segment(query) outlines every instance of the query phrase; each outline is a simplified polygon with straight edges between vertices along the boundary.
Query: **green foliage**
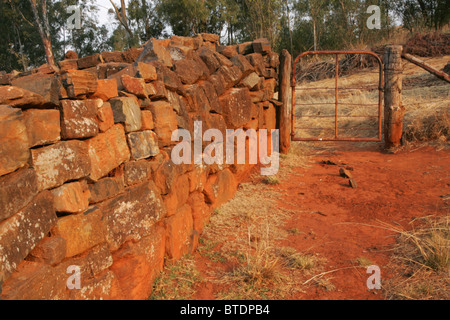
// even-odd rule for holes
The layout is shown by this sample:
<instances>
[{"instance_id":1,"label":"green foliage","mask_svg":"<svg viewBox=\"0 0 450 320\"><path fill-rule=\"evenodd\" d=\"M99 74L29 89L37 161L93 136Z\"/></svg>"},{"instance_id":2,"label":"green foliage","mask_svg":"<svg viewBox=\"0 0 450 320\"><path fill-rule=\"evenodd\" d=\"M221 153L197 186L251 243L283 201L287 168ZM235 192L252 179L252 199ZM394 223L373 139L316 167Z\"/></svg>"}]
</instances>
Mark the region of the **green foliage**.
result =
<instances>
[{"instance_id":1,"label":"green foliage","mask_svg":"<svg viewBox=\"0 0 450 320\"><path fill-rule=\"evenodd\" d=\"M423 27L433 28L437 30L442 28L450 22L449 0L393 0L392 3L392 9L401 17L404 27L411 31Z\"/></svg>"},{"instance_id":2,"label":"green foliage","mask_svg":"<svg viewBox=\"0 0 450 320\"><path fill-rule=\"evenodd\" d=\"M368 48L381 39L388 38L393 28L393 21L401 21L404 27L411 31L426 28L441 29L450 22L450 10L448 10L448 0L129 0L125 2L127 7L123 8L117 4L119 13L126 9L127 25L121 24L111 4L109 17L113 24L113 29L109 30L98 22L98 3L93 0L55 0L47 1L49 22L53 49L56 60L61 60L67 50L75 50L81 57L108 50L124 50L130 47L138 47L151 38L165 38L173 34L184 36L191 36L203 32L220 34L222 44L235 44L264 37L269 40L276 51L287 49L295 56L304 51L316 48L317 50L336 49ZM34 19L29 0L2 0L0 4L0 24L2 40L0 44L0 70L25 70L45 63L45 53ZM66 8L71 5L80 6L82 11L82 30L67 30L66 21L72 13L68 13ZM380 5L382 30L370 30L366 25L366 21L372 15L366 11L370 5Z\"/></svg>"},{"instance_id":3,"label":"green foliage","mask_svg":"<svg viewBox=\"0 0 450 320\"><path fill-rule=\"evenodd\" d=\"M160 0L157 6L157 11L162 17L165 23L166 23L171 27L174 34L182 36L191 36L202 32L213 33L220 33L223 23L221 2L218 0Z\"/></svg>"}]
</instances>

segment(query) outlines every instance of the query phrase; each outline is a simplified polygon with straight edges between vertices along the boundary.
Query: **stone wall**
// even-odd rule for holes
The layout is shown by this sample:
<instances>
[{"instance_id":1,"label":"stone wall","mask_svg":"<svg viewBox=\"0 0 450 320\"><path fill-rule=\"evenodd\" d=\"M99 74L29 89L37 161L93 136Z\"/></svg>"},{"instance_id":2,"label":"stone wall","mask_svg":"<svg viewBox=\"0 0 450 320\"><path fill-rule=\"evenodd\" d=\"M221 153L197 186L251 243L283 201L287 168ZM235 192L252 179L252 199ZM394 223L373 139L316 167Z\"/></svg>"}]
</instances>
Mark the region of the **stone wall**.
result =
<instances>
[{"instance_id":1,"label":"stone wall","mask_svg":"<svg viewBox=\"0 0 450 320\"><path fill-rule=\"evenodd\" d=\"M27 73L0 74L0 299L147 299L151 293L153 281L167 260L176 259L196 249L199 237L213 210L230 199L235 193L238 183L252 169L250 165L215 165L173 164L170 155L176 142L171 141L171 133L178 128L188 129L193 135L194 121L202 121L203 132L209 128L226 129L275 129L278 102L272 99L277 86L278 55L272 52L266 39L233 46L221 46L217 35L203 34L192 38L175 36L166 40L150 40L144 47L123 52L105 52L80 59L71 51L59 65L61 71L55 72L46 65ZM69 266L80 267L81 289L68 290L67 279L73 275Z\"/></svg>"}]
</instances>

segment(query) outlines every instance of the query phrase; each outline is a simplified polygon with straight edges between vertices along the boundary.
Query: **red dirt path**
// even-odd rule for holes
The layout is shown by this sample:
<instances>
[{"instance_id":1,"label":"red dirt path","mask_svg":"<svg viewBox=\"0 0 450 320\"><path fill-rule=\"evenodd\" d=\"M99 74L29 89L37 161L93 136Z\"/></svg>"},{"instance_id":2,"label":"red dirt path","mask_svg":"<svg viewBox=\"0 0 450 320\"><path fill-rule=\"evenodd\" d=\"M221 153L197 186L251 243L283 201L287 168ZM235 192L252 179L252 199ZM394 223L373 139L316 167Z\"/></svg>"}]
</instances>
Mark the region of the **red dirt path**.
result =
<instances>
[{"instance_id":1,"label":"red dirt path","mask_svg":"<svg viewBox=\"0 0 450 320\"><path fill-rule=\"evenodd\" d=\"M450 193L450 150L437 151L430 146L400 152L396 154L385 154L377 143L361 148L350 145L333 146L322 144L324 152L313 157L313 164L307 168L293 168L296 174L272 187L284 195L279 201L280 206L301 211L285 223L286 230L296 229L300 232L291 235L279 245L296 248L300 252L317 253L326 260L324 271L349 268L325 275L337 289L329 291L317 286L310 286L306 292L290 297L295 299L384 299L383 295L380 291L367 289L366 281L369 276L363 268L352 268L358 264L354 261L360 257L367 258L381 268L382 281L393 276L387 266L392 246L395 242L394 232L376 227L380 221L408 228L408 224L413 218L432 215L437 216L449 214L449 205L440 196ZM198 289L195 299L214 299L214 293L220 289L214 284L204 283ZM358 185L357 189L352 189L348 184L348 180L339 175L339 167L353 167L352 174ZM196 259L199 270L205 267L203 258L197 254ZM338 165L325 165L320 163L324 160L334 162Z\"/></svg>"}]
</instances>

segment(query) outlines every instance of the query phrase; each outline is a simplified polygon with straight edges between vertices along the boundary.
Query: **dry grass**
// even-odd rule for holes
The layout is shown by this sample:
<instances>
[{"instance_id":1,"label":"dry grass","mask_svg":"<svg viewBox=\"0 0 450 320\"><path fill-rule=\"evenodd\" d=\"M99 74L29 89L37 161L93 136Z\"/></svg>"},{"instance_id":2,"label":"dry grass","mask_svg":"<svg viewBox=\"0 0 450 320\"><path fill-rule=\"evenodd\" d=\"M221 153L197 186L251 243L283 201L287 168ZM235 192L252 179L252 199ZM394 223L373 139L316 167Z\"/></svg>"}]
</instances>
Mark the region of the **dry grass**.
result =
<instances>
[{"instance_id":1,"label":"dry grass","mask_svg":"<svg viewBox=\"0 0 450 320\"><path fill-rule=\"evenodd\" d=\"M361 267L366 268L374 264L370 259L363 257L358 257L355 262L356 262L357 265Z\"/></svg>"},{"instance_id":2,"label":"dry grass","mask_svg":"<svg viewBox=\"0 0 450 320\"><path fill-rule=\"evenodd\" d=\"M216 294L218 299L244 300L253 299L282 299L302 290L298 284L304 271L320 267L319 260L313 262L302 261L294 252L290 255L276 247L279 241L285 239L290 234L284 227L285 221L292 216L294 212L278 207L278 201L281 195L273 186L288 178L293 172L294 167L307 166L308 159L304 154L305 150L297 144L293 144L290 154L280 157L280 170L276 176L262 177L254 176L251 182L241 184L234 198L222 206L219 213L211 217L210 223L205 229L202 237L206 245L212 241L222 244L215 247L211 246L205 256L222 257L230 267L226 270L213 269L208 273L208 277L225 289ZM202 246L198 249L202 252Z\"/></svg>"},{"instance_id":3,"label":"dry grass","mask_svg":"<svg viewBox=\"0 0 450 320\"><path fill-rule=\"evenodd\" d=\"M403 76L404 76L402 96L406 112L404 120L405 139L411 142L437 140L444 144L448 144L450 128L450 89L448 83L438 79L424 70L412 64L405 62ZM375 69L366 69L339 78L339 88L371 87L370 89L352 90L339 90L339 125L340 137L377 137L378 91L374 89L378 87L378 75L374 73ZM297 88L296 95L296 118L296 137L307 137L330 138L334 137L335 93L335 79L326 79L318 81L301 83ZM450 61L450 56L425 59L427 63L440 70ZM345 103L360 104L362 106L350 106ZM329 90L322 90L317 88L332 88Z\"/></svg>"},{"instance_id":4,"label":"dry grass","mask_svg":"<svg viewBox=\"0 0 450 320\"><path fill-rule=\"evenodd\" d=\"M284 259L284 264L287 268L305 270L311 270L317 267L321 261L320 259L315 256L311 255L312 254L306 255L298 252L293 248L288 247L280 249L280 256Z\"/></svg>"},{"instance_id":5,"label":"dry grass","mask_svg":"<svg viewBox=\"0 0 450 320\"><path fill-rule=\"evenodd\" d=\"M188 255L177 261L168 264L155 280L152 294L149 299L152 300L190 300L195 292L195 286L203 281L199 272L195 266L195 261Z\"/></svg>"},{"instance_id":6,"label":"dry grass","mask_svg":"<svg viewBox=\"0 0 450 320\"><path fill-rule=\"evenodd\" d=\"M412 230L406 231L399 227L387 226L399 234L398 241L391 264L398 270L392 274L398 275L388 281L384 288L387 298L392 299L407 299L434 300L439 299L448 300L450 296L450 239L449 216L443 217L428 217L418 220L413 221L413 226ZM418 227L414 226L418 222L420 223Z\"/></svg>"},{"instance_id":7,"label":"dry grass","mask_svg":"<svg viewBox=\"0 0 450 320\"><path fill-rule=\"evenodd\" d=\"M262 179L263 184L264 183L270 185L275 185L280 183L280 181L278 177L274 176L267 176Z\"/></svg>"}]
</instances>

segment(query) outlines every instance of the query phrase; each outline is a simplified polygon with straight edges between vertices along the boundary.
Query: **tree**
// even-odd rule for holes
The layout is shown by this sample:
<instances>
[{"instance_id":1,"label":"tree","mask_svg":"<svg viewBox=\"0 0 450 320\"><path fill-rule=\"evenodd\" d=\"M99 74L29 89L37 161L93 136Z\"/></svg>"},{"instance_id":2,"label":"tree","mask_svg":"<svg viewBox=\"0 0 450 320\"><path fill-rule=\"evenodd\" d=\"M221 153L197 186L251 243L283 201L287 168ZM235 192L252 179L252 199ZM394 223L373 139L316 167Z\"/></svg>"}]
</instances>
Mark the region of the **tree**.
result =
<instances>
[{"instance_id":1,"label":"tree","mask_svg":"<svg viewBox=\"0 0 450 320\"><path fill-rule=\"evenodd\" d=\"M46 58L47 62L54 70L58 70L53 53L51 41L50 30L49 22L47 12L47 0L41 0L38 8L37 0L30 0L34 17L35 24L38 29L44 48ZM41 15L38 13L40 8Z\"/></svg>"},{"instance_id":2,"label":"tree","mask_svg":"<svg viewBox=\"0 0 450 320\"><path fill-rule=\"evenodd\" d=\"M450 22L449 0L394 0L395 6L393 6L395 11L401 18L404 27L411 31L415 28L421 27L423 26L437 30L442 28Z\"/></svg>"},{"instance_id":3,"label":"tree","mask_svg":"<svg viewBox=\"0 0 450 320\"><path fill-rule=\"evenodd\" d=\"M221 1L217 0L160 0L156 7L157 11L161 16L164 22L171 27L174 34L181 36L190 36L204 32L211 33L220 34L221 31L224 24L224 20L222 16Z\"/></svg>"}]
</instances>

